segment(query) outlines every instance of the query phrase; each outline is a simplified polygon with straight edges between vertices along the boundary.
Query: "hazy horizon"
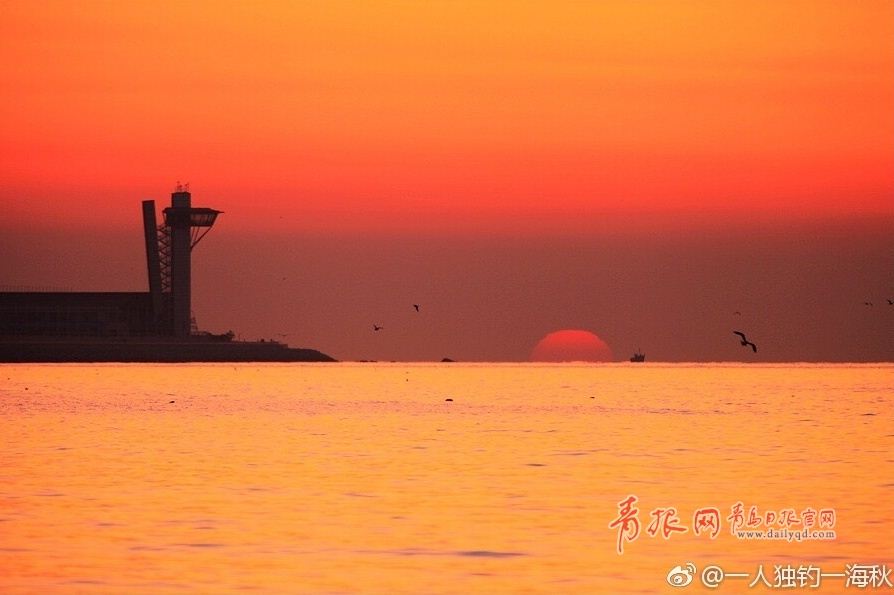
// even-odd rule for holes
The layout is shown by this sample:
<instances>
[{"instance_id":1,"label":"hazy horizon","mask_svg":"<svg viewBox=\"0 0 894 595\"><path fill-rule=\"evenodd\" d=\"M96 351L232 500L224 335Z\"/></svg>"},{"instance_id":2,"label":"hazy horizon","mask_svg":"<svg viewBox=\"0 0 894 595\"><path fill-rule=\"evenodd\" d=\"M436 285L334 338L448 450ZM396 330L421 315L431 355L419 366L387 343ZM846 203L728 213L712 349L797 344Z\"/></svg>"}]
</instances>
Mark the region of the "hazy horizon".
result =
<instances>
[{"instance_id":1,"label":"hazy horizon","mask_svg":"<svg viewBox=\"0 0 894 595\"><path fill-rule=\"evenodd\" d=\"M279 232L251 233L238 229L238 211L222 214L215 228L193 252L193 307L200 329L220 333L231 330L244 340L271 339L320 350L340 360L435 361L445 357L461 361L527 361L535 344L547 333L561 329L588 329L606 341L620 362L641 347L649 361L865 362L894 360L894 308L885 301L894 297L889 271L894 270L894 253L887 247L894 234L894 220L810 224L803 234L788 234L785 229L704 230L678 236L632 233L587 237L431 237L350 235L327 237ZM145 257L136 200L131 221L114 232L27 231L7 229L0 239L0 252L27 252L28 260L6 259L0 264L1 285L81 291L147 291ZM742 330L761 347L756 354L740 346L732 330ZM195 194L195 204L215 205L205 201ZM385 327L374 333L373 323Z\"/></svg>"}]
</instances>

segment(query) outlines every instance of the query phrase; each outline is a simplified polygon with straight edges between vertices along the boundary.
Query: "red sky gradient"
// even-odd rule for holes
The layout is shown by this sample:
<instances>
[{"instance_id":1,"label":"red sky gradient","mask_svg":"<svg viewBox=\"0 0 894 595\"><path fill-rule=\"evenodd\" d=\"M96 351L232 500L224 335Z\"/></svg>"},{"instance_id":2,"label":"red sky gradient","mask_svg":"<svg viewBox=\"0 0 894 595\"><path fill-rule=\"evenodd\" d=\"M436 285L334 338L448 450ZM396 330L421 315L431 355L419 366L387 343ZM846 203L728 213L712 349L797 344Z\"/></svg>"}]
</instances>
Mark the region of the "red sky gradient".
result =
<instances>
[{"instance_id":1,"label":"red sky gradient","mask_svg":"<svg viewBox=\"0 0 894 595\"><path fill-rule=\"evenodd\" d=\"M110 225L131 210L131 200L165 194L177 180L189 181L224 211L239 213L239 226L340 232L347 227L384 230L455 229L497 230L588 229L587 220L614 214L712 212L718 217L766 214L789 217L894 212L894 5L890 2L748 2L303 2L297 3L157 2L3 2L1 27L3 90L0 103L3 205L12 220L60 225Z\"/></svg>"},{"instance_id":2,"label":"red sky gradient","mask_svg":"<svg viewBox=\"0 0 894 595\"><path fill-rule=\"evenodd\" d=\"M888 341L894 317L867 321L862 301L894 298L890 241L894 224L894 2L748 1L587 2L501 1L134 2L0 2L0 257L0 286L60 286L83 290L145 290L138 201L152 197L164 205L176 181L191 182L195 204L226 212L195 255L195 306L200 324L253 337L280 334L343 358L525 359L539 338L561 328L584 328L604 338L621 359L638 346L669 359L740 358L736 345L725 351L730 311L762 312L766 329L787 328L789 345L768 359L806 358L871 360L894 358ZM422 300L445 315L438 330L374 338L366 333L374 320L391 328L409 305ZM722 340L687 334L705 315L712 307ZM806 315L794 299L805 291L824 300ZM821 329L836 323L848 341L826 345Z\"/></svg>"}]
</instances>

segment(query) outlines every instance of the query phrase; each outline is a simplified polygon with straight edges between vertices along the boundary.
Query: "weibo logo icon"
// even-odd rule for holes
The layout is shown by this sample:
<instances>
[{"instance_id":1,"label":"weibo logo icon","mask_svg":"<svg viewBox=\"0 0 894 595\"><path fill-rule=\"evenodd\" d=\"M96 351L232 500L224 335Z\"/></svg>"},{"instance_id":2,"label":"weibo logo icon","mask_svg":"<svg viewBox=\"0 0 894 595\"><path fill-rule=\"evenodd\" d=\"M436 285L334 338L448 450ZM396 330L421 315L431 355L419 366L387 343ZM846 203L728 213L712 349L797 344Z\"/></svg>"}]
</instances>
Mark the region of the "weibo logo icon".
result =
<instances>
[{"instance_id":1,"label":"weibo logo icon","mask_svg":"<svg viewBox=\"0 0 894 595\"><path fill-rule=\"evenodd\" d=\"M668 584L674 587L687 587L692 581L696 568L693 563L689 562L684 567L679 565L671 569L667 575L666 580Z\"/></svg>"}]
</instances>

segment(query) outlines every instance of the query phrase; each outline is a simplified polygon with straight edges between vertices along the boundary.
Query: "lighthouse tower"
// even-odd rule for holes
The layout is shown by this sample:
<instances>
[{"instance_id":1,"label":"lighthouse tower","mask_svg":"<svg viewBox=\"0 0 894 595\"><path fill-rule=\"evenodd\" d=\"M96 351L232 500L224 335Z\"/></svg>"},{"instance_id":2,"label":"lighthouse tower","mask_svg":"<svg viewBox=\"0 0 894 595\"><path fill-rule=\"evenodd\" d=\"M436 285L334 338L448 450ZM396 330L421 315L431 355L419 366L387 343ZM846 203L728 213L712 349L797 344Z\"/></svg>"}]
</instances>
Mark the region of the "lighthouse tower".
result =
<instances>
[{"instance_id":1,"label":"lighthouse tower","mask_svg":"<svg viewBox=\"0 0 894 595\"><path fill-rule=\"evenodd\" d=\"M192 207L189 187L178 183L171 197L171 206L163 209L164 221L163 225L156 225L154 200L143 201L143 213L149 283L154 321L159 334L187 338L191 332L191 251L212 227L220 211L208 208Z\"/></svg>"}]
</instances>

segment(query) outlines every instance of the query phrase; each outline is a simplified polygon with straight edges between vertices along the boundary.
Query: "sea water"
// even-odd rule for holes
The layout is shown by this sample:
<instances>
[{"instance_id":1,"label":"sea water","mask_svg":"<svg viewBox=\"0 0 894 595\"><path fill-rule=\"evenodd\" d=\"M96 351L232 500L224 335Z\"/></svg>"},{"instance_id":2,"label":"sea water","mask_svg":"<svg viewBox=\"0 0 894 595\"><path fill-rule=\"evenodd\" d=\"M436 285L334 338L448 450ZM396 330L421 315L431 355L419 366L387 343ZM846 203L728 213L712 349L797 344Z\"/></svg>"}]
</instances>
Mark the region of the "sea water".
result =
<instances>
[{"instance_id":1,"label":"sea water","mask_svg":"<svg viewBox=\"0 0 894 595\"><path fill-rule=\"evenodd\" d=\"M688 591L741 592L812 588L839 593L871 578L884 590L894 564L894 365L597 364L343 364L0 365L0 593L661 593L685 584Z\"/></svg>"}]
</instances>

